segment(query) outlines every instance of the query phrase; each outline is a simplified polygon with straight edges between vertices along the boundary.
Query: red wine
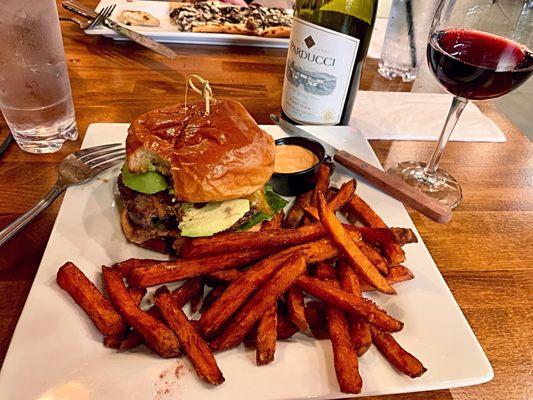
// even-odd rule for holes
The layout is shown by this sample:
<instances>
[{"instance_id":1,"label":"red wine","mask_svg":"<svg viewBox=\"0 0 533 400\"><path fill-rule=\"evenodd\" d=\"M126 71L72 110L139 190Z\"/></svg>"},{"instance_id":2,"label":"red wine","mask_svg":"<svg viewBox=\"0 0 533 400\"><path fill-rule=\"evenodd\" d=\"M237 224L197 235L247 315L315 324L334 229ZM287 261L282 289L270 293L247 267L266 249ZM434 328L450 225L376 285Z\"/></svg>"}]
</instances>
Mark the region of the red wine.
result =
<instances>
[{"instance_id":1,"label":"red wine","mask_svg":"<svg viewBox=\"0 0 533 400\"><path fill-rule=\"evenodd\" d=\"M525 82L533 71L533 55L530 50L511 40L492 34L475 30L459 29L450 29L437 32L431 37L427 49L427 56L429 65L439 82L451 93L459 97L475 100L482 100L502 96Z\"/></svg>"}]
</instances>

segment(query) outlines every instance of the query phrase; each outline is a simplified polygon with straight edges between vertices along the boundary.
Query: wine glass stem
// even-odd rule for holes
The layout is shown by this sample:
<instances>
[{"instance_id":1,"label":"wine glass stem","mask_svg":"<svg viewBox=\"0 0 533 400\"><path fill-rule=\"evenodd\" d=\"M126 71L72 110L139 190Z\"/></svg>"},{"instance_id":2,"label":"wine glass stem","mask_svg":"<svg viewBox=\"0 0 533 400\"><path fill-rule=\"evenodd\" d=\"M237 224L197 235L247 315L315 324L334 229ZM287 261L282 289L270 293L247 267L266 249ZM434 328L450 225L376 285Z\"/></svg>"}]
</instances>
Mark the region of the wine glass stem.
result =
<instances>
[{"instance_id":1,"label":"wine glass stem","mask_svg":"<svg viewBox=\"0 0 533 400\"><path fill-rule=\"evenodd\" d=\"M468 100L454 96L449 112L439 138L438 143L429 161L425 167L424 171L428 180L434 179L437 168L445 147L464 109L468 103Z\"/></svg>"}]
</instances>

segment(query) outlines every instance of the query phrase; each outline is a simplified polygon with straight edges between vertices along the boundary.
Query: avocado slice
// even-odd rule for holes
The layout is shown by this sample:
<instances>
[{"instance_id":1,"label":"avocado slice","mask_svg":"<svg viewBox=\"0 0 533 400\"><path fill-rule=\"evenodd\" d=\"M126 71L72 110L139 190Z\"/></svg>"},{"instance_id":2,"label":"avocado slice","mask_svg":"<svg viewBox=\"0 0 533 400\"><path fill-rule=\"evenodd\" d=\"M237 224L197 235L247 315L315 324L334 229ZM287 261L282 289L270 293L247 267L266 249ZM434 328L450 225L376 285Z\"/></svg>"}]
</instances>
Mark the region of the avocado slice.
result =
<instances>
[{"instance_id":1,"label":"avocado slice","mask_svg":"<svg viewBox=\"0 0 533 400\"><path fill-rule=\"evenodd\" d=\"M153 171L142 173L138 173L134 174L129 171L125 162L122 171L122 180L125 186L138 192L149 194L153 194L167 189L169 185L167 179L162 175L157 172Z\"/></svg>"},{"instance_id":2,"label":"avocado slice","mask_svg":"<svg viewBox=\"0 0 533 400\"><path fill-rule=\"evenodd\" d=\"M183 213L182 219L178 226L182 236L191 237L200 237L211 236L216 233L226 230L232 226L250 210L250 202L246 199L236 199L227 201L210 203L201 208L195 208L193 204L189 203L184 204L181 209Z\"/></svg>"}]
</instances>

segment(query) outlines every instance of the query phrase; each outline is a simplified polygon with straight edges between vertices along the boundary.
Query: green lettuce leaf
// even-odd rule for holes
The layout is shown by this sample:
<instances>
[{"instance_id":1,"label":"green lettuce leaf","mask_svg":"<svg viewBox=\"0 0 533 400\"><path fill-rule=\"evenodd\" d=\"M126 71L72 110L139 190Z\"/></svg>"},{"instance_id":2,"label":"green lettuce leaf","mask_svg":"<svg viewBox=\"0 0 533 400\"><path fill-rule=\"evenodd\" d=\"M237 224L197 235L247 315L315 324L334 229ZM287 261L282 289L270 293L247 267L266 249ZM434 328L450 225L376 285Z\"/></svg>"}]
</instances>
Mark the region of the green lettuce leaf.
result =
<instances>
[{"instance_id":1,"label":"green lettuce leaf","mask_svg":"<svg viewBox=\"0 0 533 400\"><path fill-rule=\"evenodd\" d=\"M238 230L246 230L266 220L270 220L276 214L282 210L289 202L274 192L269 183L265 187L265 193L266 199L272 211L271 213L260 212L255 215L246 223L241 226Z\"/></svg>"}]
</instances>

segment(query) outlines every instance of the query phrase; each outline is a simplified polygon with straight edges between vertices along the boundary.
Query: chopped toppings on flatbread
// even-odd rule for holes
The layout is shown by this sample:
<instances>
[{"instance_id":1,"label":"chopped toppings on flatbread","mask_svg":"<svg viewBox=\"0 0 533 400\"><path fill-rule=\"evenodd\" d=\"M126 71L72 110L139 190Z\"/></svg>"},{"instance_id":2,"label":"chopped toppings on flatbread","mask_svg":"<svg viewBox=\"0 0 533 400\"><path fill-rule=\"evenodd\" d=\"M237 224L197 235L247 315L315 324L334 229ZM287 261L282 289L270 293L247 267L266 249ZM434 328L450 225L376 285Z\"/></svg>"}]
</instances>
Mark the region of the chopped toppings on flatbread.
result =
<instances>
[{"instance_id":1,"label":"chopped toppings on flatbread","mask_svg":"<svg viewBox=\"0 0 533 400\"><path fill-rule=\"evenodd\" d=\"M182 4L171 9L170 16L172 23L176 25L178 30L186 32L209 32L230 33L284 37L288 37L290 32L291 18L287 13L285 9L275 8L269 8L252 5L248 7L242 7L226 5L214 2L203 2L191 4ZM275 31L275 35L271 34Z\"/></svg>"}]
</instances>

